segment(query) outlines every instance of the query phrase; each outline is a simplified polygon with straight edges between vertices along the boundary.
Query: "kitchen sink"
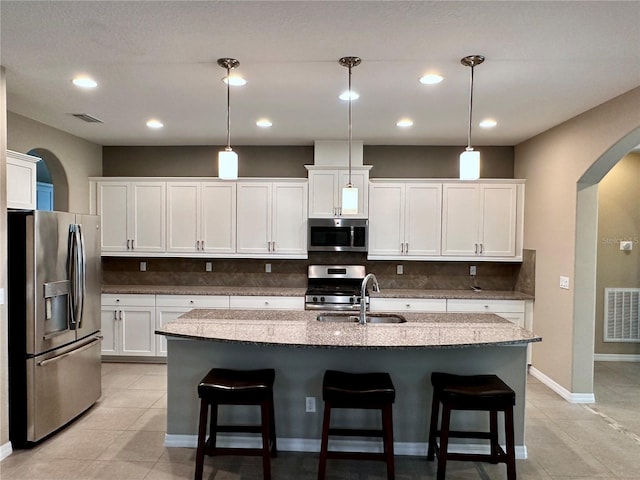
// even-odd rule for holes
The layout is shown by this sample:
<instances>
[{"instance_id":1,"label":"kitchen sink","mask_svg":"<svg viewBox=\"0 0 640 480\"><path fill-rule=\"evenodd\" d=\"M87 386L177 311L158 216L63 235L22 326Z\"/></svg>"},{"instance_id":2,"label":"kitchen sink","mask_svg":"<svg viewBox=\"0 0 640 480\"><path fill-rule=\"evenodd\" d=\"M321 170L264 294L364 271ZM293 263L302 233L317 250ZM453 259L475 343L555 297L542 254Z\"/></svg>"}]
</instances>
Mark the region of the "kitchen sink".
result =
<instances>
[{"instance_id":1,"label":"kitchen sink","mask_svg":"<svg viewBox=\"0 0 640 480\"><path fill-rule=\"evenodd\" d=\"M359 316L351 313L324 313L319 315L318 313L317 320L323 322L359 322ZM375 324L390 323L394 324L399 323L405 323L406 320L403 316L395 314L368 314L365 322Z\"/></svg>"}]
</instances>

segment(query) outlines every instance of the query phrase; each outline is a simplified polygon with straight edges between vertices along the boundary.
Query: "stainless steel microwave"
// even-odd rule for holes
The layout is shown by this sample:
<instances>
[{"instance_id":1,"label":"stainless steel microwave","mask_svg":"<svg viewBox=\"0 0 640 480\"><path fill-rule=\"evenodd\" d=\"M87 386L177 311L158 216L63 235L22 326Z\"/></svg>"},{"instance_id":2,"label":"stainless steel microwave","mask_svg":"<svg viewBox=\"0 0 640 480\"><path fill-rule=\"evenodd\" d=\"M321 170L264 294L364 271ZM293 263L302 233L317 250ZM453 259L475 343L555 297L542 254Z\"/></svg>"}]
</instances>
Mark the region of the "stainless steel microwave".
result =
<instances>
[{"instance_id":1,"label":"stainless steel microwave","mask_svg":"<svg viewBox=\"0 0 640 480\"><path fill-rule=\"evenodd\" d=\"M366 252L368 245L368 219L362 219L330 218L326 219L311 218L308 222L308 251L330 251L353 252Z\"/></svg>"}]
</instances>

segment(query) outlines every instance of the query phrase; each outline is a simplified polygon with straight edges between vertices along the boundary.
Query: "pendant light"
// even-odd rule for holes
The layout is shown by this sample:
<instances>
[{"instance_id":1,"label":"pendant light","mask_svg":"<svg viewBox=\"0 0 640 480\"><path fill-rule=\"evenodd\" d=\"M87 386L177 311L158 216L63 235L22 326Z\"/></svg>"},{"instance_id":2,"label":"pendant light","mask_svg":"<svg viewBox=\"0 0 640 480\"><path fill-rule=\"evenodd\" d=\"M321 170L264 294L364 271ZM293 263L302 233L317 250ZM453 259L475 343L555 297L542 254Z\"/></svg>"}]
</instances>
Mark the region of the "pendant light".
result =
<instances>
[{"instance_id":1,"label":"pendant light","mask_svg":"<svg viewBox=\"0 0 640 480\"><path fill-rule=\"evenodd\" d=\"M239 67L239 61L232 58L221 58L217 60L217 64L227 70L226 82L227 88L227 144L226 148L218 153L218 175L220 179L230 180L234 180L238 178L238 155L231 149L230 142L230 73L231 69Z\"/></svg>"},{"instance_id":2,"label":"pendant light","mask_svg":"<svg viewBox=\"0 0 640 480\"><path fill-rule=\"evenodd\" d=\"M339 61L340 65L348 68L348 157L348 185L342 189L341 202L341 213L351 215L358 214L358 189L353 186L351 177L352 173L352 100L353 98L351 84L352 68L359 65L362 60L358 57L351 56L347 57L342 57Z\"/></svg>"},{"instance_id":3,"label":"pendant light","mask_svg":"<svg viewBox=\"0 0 640 480\"><path fill-rule=\"evenodd\" d=\"M466 149L460 156L460 180L477 180L480 176L480 153L474 150L471 144L472 112L473 104L473 94L474 72L474 68L484 62L485 57L480 55L471 55L461 59L461 64L471 68L470 83L469 110L468 135L468 140Z\"/></svg>"}]
</instances>

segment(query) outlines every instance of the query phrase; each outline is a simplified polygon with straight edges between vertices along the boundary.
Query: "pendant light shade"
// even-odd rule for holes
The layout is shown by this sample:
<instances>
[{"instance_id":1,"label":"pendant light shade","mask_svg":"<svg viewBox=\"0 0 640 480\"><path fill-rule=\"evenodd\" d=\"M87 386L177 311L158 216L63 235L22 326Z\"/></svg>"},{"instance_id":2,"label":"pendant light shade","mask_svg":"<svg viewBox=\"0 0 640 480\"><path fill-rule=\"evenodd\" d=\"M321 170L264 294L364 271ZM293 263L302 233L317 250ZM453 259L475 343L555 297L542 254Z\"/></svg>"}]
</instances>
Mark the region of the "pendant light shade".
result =
<instances>
[{"instance_id":1,"label":"pendant light shade","mask_svg":"<svg viewBox=\"0 0 640 480\"><path fill-rule=\"evenodd\" d=\"M471 144L472 115L473 103L474 67L484 62L485 57L480 55L472 55L461 58L461 64L471 68L470 83L469 108L468 135L468 140L466 149L460 156L460 167L459 178L462 180L477 180L480 176L480 153L474 150Z\"/></svg>"},{"instance_id":2,"label":"pendant light shade","mask_svg":"<svg viewBox=\"0 0 640 480\"><path fill-rule=\"evenodd\" d=\"M231 69L239 67L239 61L231 58L222 58L217 61L218 65L226 69L227 71L226 81L227 89L227 144L226 148L218 153L218 175L220 179L229 180L234 180L238 178L238 155L232 149L230 145L230 86L231 82L229 81Z\"/></svg>"},{"instance_id":3,"label":"pendant light shade","mask_svg":"<svg viewBox=\"0 0 640 480\"><path fill-rule=\"evenodd\" d=\"M358 57L351 56L347 57L342 57L339 61L340 65L348 68L348 130L348 163L349 171L348 184L342 189L341 202L341 213L344 215L354 215L358 214L358 189L354 187L351 180L352 166L352 102L353 98L351 84L352 68L360 64L362 60Z\"/></svg>"}]
</instances>

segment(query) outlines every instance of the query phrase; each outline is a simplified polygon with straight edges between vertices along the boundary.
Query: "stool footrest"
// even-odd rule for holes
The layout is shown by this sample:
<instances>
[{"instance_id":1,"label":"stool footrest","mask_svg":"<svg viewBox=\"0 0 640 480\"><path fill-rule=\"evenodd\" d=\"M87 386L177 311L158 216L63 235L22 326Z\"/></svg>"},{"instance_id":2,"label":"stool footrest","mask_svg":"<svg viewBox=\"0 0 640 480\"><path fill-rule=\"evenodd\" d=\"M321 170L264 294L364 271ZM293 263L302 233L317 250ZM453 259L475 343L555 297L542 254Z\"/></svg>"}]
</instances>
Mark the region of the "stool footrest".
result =
<instances>
[{"instance_id":1,"label":"stool footrest","mask_svg":"<svg viewBox=\"0 0 640 480\"><path fill-rule=\"evenodd\" d=\"M498 447L498 451L496 455L486 454L457 453L448 452L446 455L447 460L462 461L487 462L494 463L507 463L508 459L506 454L502 448ZM439 454L439 448L436 448L436 458Z\"/></svg>"},{"instance_id":2,"label":"stool footrest","mask_svg":"<svg viewBox=\"0 0 640 480\"><path fill-rule=\"evenodd\" d=\"M359 429L337 428L331 428L327 431L329 435L342 436L348 436L371 437L377 437L382 438L384 433L382 429Z\"/></svg>"},{"instance_id":3,"label":"stool footrest","mask_svg":"<svg viewBox=\"0 0 640 480\"><path fill-rule=\"evenodd\" d=\"M491 439L491 432L477 432L455 431L449 431L448 438L459 438L482 439ZM441 431L437 430L437 436L441 436Z\"/></svg>"},{"instance_id":4,"label":"stool footrest","mask_svg":"<svg viewBox=\"0 0 640 480\"><path fill-rule=\"evenodd\" d=\"M261 426L245 425L219 425L215 428L217 432L233 433L261 433L262 431Z\"/></svg>"},{"instance_id":5,"label":"stool footrest","mask_svg":"<svg viewBox=\"0 0 640 480\"><path fill-rule=\"evenodd\" d=\"M328 450L326 453L326 459L343 459L366 460L383 461L387 461L387 456L383 453L359 452L350 452L334 451Z\"/></svg>"},{"instance_id":6,"label":"stool footrest","mask_svg":"<svg viewBox=\"0 0 640 480\"><path fill-rule=\"evenodd\" d=\"M264 456L264 451L260 448L244 448L222 447L218 447L212 448L207 445L205 452L208 455L213 456L222 455L255 456Z\"/></svg>"}]
</instances>

